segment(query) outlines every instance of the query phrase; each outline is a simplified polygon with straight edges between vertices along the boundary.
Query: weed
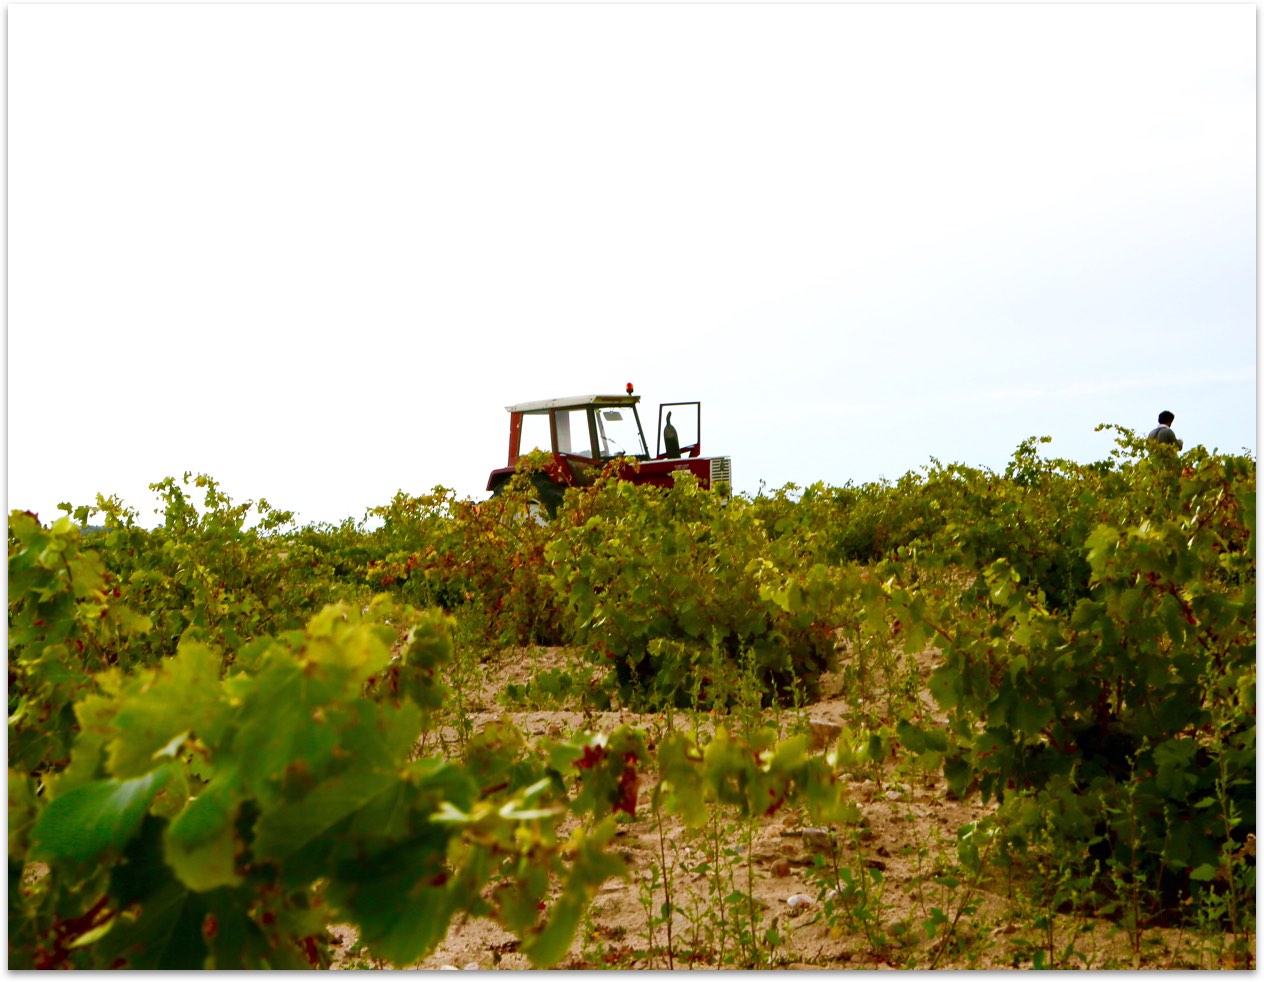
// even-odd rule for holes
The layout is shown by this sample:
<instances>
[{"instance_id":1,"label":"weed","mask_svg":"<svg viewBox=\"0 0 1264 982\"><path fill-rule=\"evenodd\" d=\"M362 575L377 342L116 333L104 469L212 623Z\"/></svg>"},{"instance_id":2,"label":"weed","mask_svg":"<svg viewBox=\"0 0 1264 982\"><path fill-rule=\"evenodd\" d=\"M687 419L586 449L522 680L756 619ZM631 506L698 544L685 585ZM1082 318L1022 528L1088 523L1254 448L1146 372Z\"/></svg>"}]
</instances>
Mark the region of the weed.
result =
<instances>
[{"instance_id":1,"label":"weed","mask_svg":"<svg viewBox=\"0 0 1264 982\"><path fill-rule=\"evenodd\" d=\"M923 925L928 940L939 934L939 941L934 950L930 968L936 968L956 935L961 919L974 916L982 904L980 893L981 883L1000 831L992 824L970 823L959 830L957 847L959 867L936 878L935 882L950 892L946 911L940 907L933 907ZM958 889L962 890L961 897L955 897Z\"/></svg>"},{"instance_id":2,"label":"weed","mask_svg":"<svg viewBox=\"0 0 1264 982\"><path fill-rule=\"evenodd\" d=\"M1021 939L1016 943L1020 954L1029 959L1034 969L1091 968L1092 956L1076 948L1078 935L1091 931L1088 915L1095 901L1094 887L1101 865L1095 863L1086 870L1075 844L1056 833L1051 817L1047 815L1028 847L1030 862L1025 886L1028 899L1027 921L1037 931L1036 940ZM1070 916L1069 923L1065 924L1059 915L1064 911Z\"/></svg>"},{"instance_id":3,"label":"weed","mask_svg":"<svg viewBox=\"0 0 1264 982\"><path fill-rule=\"evenodd\" d=\"M883 871L878 865L866 862L861 855L859 830L851 830L848 839L850 847L846 865L836 835L828 836L825 845L814 854L811 878L815 885L822 910L817 919L828 925L831 935L837 937L844 930L864 936L872 955L882 955L889 946L882 903L885 881Z\"/></svg>"}]
</instances>

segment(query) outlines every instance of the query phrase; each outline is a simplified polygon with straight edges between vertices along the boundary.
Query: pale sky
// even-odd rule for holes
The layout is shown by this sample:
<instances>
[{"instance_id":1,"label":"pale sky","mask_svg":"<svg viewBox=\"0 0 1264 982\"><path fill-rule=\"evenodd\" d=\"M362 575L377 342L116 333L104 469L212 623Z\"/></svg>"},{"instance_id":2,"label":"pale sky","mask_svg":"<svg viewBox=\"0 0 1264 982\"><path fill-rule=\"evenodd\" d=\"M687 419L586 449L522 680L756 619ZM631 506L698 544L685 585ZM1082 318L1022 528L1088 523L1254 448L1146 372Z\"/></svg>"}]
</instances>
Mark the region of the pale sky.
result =
<instances>
[{"instance_id":1,"label":"pale sky","mask_svg":"<svg viewBox=\"0 0 1264 982\"><path fill-rule=\"evenodd\" d=\"M1002 469L1022 439L1049 434L1048 455L1101 460L1113 445L1101 421L1145 432L1170 408L1185 444L1256 451L1256 7L1252 4L833 5L829 4L487 4L483 5L13 4L7 8L8 505L55 518L57 502L117 493L153 524L151 482L187 471L211 473L236 500L264 498L310 522L356 518L395 495L443 485L480 499L490 470L505 463L509 403L637 386L649 421L660 401L703 400L703 453L730 455L736 490L894 478L938 460Z\"/></svg>"}]
</instances>

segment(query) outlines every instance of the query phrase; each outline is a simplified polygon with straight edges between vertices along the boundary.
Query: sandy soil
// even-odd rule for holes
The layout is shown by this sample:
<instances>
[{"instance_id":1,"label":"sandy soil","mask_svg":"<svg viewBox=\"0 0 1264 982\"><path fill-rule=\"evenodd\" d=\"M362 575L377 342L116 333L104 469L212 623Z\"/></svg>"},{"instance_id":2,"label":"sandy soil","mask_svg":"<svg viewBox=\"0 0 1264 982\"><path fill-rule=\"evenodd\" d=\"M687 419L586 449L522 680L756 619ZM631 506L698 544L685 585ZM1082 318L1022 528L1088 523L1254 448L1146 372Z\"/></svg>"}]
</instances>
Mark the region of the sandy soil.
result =
<instances>
[{"instance_id":1,"label":"sandy soil","mask_svg":"<svg viewBox=\"0 0 1264 982\"><path fill-rule=\"evenodd\" d=\"M737 922L749 923L754 909L760 935L773 926L781 943L760 943L755 965L814 970L904 968L987 969L1031 968L1038 949L1048 947L1048 934L1040 930L1029 891L999 875L954 889L937 881L955 862L957 829L990 811L977 800L954 801L939 775L904 771L855 777L851 789L865 819L859 830L808 829L797 812L785 812L760 825L748 844L736 822L721 839L734 850L717 885L715 874L691 872L705 857L706 841L667 818L661 833L646 805L653 774L643 779L637 816L622 826L616 845L632 872L631 880L612 879L602 886L562 968L743 968ZM1055 967L1168 969L1252 967L1225 954L1229 939L1150 926L1133 936L1119 922L1066 912L1054 920ZM566 663L566 651L552 649L500 656L484 669L482 686L464 697L476 728L505 717L532 737L566 735L582 728L607 731L625 723L663 727L664 717L641 717L627 712L587 714L575 710L506 712L496 701L496 693L509 682L525 683L534 672ZM514 937L488 920L454 921L445 942L415 968L529 969ZM818 747L828 746L849 715L838 678L826 676L819 701L803 709ZM354 928L336 924L330 927L335 969L392 968L357 944ZM839 867L868 871L868 904L827 896L832 882L818 870L832 866L836 856ZM650 927L649 912L658 913L665 898L662 886L651 881L666 855L675 907L670 942L665 924ZM754 899L755 907L718 902L734 888ZM938 909L948 921L929 939L923 925Z\"/></svg>"}]
</instances>

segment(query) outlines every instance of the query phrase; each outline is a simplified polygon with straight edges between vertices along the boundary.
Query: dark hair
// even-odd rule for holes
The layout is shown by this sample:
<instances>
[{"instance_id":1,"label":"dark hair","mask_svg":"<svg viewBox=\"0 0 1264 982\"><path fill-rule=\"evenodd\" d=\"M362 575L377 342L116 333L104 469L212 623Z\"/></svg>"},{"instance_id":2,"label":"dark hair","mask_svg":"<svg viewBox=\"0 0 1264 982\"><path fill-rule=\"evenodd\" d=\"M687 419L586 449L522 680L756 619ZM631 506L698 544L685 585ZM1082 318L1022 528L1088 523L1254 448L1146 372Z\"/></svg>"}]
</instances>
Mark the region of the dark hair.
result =
<instances>
[{"instance_id":1,"label":"dark hair","mask_svg":"<svg viewBox=\"0 0 1264 982\"><path fill-rule=\"evenodd\" d=\"M1159 424L1166 426L1173 422L1175 417L1173 413L1165 410L1159 413L1158 420Z\"/></svg>"}]
</instances>

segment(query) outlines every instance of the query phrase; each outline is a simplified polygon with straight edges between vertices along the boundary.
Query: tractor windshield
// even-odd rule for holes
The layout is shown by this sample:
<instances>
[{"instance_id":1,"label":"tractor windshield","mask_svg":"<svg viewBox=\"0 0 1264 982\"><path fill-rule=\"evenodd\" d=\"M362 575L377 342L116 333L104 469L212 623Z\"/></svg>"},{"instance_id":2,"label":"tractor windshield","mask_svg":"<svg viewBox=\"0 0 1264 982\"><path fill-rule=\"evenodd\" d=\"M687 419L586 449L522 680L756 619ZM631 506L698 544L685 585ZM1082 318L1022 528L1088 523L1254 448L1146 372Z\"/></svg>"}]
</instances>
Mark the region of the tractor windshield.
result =
<instances>
[{"instance_id":1,"label":"tractor windshield","mask_svg":"<svg viewBox=\"0 0 1264 982\"><path fill-rule=\"evenodd\" d=\"M648 456L638 417L634 406L617 406L619 407L598 408L594 410L598 440L598 448L602 458L611 458L620 456L639 457L643 458Z\"/></svg>"},{"instance_id":2,"label":"tractor windshield","mask_svg":"<svg viewBox=\"0 0 1264 982\"><path fill-rule=\"evenodd\" d=\"M533 451L548 450L552 444L550 432L550 420L547 412L523 414L521 434L519 443L520 453L524 455Z\"/></svg>"}]
</instances>

